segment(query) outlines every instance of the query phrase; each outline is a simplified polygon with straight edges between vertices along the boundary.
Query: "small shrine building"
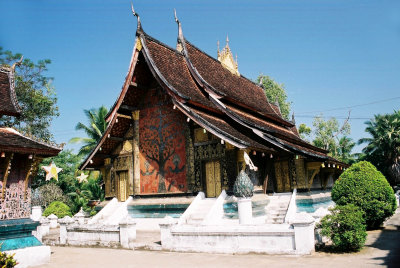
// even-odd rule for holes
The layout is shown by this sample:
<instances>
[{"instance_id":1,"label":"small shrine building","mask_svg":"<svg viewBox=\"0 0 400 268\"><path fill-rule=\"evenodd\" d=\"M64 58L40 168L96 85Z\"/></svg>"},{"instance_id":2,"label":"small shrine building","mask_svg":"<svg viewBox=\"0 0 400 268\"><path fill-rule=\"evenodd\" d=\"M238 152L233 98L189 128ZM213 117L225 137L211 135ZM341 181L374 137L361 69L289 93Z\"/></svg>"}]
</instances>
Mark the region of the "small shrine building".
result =
<instances>
[{"instance_id":1,"label":"small shrine building","mask_svg":"<svg viewBox=\"0 0 400 268\"><path fill-rule=\"evenodd\" d=\"M310 144L300 138L293 119L289 121L283 118L278 104L267 99L263 88L239 73L237 61L233 58L228 42L216 59L207 54L184 38L181 25L177 17L178 33L176 48L172 48L147 34L143 29L138 14L134 13L138 20L135 43L128 72L120 94L105 119L110 123L98 144L81 165L80 169L95 169L101 171L104 179L106 197L117 197L122 202L130 195L138 196L179 194L186 195L204 191L208 197L218 196L223 189L231 191L238 172L245 166L244 151L248 154L258 171L250 171L254 185L265 191L288 192L295 188L302 190L319 189L329 187L342 171L345 165L328 156L326 151Z\"/></svg>"},{"instance_id":2,"label":"small shrine building","mask_svg":"<svg viewBox=\"0 0 400 268\"><path fill-rule=\"evenodd\" d=\"M0 126L0 237L1 251L10 250L32 246L42 245L31 233L39 223L34 222L30 219L31 211L31 180L37 172L40 162L47 157L55 156L62 150L55 145L51 145L22 134L12 128L4 127ZM21 114L16 95L14 85L14 65L11 67L0 66L0 116L18 116Z\"/></svg>"}]
</instances>

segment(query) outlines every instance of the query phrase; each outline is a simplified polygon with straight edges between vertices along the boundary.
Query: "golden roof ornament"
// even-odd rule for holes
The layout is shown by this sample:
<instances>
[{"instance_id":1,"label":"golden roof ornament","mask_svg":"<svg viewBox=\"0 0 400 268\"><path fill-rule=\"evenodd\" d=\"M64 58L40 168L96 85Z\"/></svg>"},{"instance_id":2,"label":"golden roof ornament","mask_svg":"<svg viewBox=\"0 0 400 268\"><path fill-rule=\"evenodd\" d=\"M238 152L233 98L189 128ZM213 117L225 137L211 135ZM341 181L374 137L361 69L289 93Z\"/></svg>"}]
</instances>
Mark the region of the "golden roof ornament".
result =
<instances>
[{"instance_id":1,"label":"golden roof ornament","mask_svg":"<svg viewBox=\"0 0 400 268\"><path fill-rule=\"evenodd\" d=\"M221 62L222 66L228 70L233 74L240 76L240 74L238 70L237 55L236 56L236 62L234 59L231 51L229 45L229 39L228 35L227 35L225 48L224 47L220 53L219 48L219 41L217 42L218 50L218 60Z\"/></svg>"}]
</instances>

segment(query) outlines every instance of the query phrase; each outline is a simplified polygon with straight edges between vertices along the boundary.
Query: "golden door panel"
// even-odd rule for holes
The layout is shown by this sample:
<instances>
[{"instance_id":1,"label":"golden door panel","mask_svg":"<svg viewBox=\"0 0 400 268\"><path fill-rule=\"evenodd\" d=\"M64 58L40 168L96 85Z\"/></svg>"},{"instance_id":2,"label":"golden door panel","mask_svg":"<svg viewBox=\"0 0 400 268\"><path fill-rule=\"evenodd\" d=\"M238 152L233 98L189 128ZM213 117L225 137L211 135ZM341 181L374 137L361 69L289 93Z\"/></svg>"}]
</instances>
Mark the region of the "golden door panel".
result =
<instances>
[{"instance_id":1,"label":"golden door panel","mask_svg":"<svg viewBox=\"0 0 400 268\"><path fill-rule=\"evenodd\" d=\"M221 192L222 188L221 187L221 174L220 165L219 161L211 161L205 163L205 173L206 187L206 191L207 197L214 197L218 196Z\"/></svg>"},{"instance_id":2,"label":"golden door panel","mask_svg":"<svg viewBox=\"0 0 400 268\"><path fill-rule=\"evenodd\" d=\"M128 184L128 171L122 171L118 172L118 198L120 202L126 201L126 200L128 196L127 192Z\"/></svg>"}]
</instances>

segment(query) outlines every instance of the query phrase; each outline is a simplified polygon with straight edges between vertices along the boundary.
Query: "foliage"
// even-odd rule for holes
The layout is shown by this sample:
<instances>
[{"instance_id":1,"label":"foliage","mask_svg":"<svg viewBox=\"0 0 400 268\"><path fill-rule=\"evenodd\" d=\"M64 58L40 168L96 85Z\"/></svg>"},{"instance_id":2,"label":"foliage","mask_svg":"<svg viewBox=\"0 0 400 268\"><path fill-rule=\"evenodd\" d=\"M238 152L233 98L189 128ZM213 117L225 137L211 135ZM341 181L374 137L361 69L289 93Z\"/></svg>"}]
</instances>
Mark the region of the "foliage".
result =
<instances>
[{"instance_id":1,"label":"foliage","mask_svg":"<svg viewBox=\"0 0 400 268\"><path fill-rule=\"evenodd\" d=\"M97 109L93 108L89 110L84 110L85 115L89 119L89 123L90 124L86 125L80 122L79 121L75 128L77 130L82 130L86 133L87 137L84 138L80 137L73 138L68 142L73 143L83 143L83 145L80 149L78 155L81 156L87 156L93 149L101 138L106 129L108 124L105 120L108 110L105 106L101 106L101 107Z\"/></svg>"},{"instance_id":2,"label":"foliage","mask_svg":"<svg viewBox=\"0 0 400 268\"><path fill-rule=\"evenodd\" d=\"M16 260L14 258L15 253L13 254L9 254L0 251L0 267L3 268L10 268L14 267L18 264ZM0 247L1 249L1 245L0 243Z\"/></svg>"},{"instance_id":3,"label":"foliage","mask_svg":"<svg viewBox=\"0 0 400 268\"><path fill-rule=\"evenodd\" d=\"M58 218L62 218L66 216L72 216L71 210L69 207L69 206L62 202L58 201L54 201L47 207L43 213L43 216L47 217L48 216L52 214L56 215Z\"/></svg>"},{"instance_id":4,"label":"foliage","mask_svg":"<svg viewBox=\"0 0 400 268\"><path fill-rule=\"evenodd\" d=\"M50 141L53 137L49 129L52 119L59 115L55 90L52 84L52 78L45 76L44 73L48 70L46 66L52 62L48 59L40 60L36 63L28 59L24 59L20 65L16 67L15 74L15 89L19 105L22 111L20 117L2 116L0 119L0 125L16 128L22 132L33 135L45 141ZM10 65L20 59L22 55L18 53L14 54L10 51L4 51L0 46L0 65Z\"/></svg>"},{"instance_id":5,"label":"foliage","mask_svg":"<svg viewBox=\"0 0 400 268\"><path fill-rule=\"evenodd\" d=\"M306 124L303 123L299 125L298 131L300 135L303 140L308 140L307 137L310 136L312 131L311 128L306 125Z\"/></svg>"},{"instance_id":6,"label":"foliage","mask_svg":"<svg viewBox=\"0 0 400 268\"><path fill-rule=\"evenodd\" d=\"M101 177L95 178L91 172L91 177L89 177L87 182L83 182L80 186L75 192L71 192L67 194L72 200L71 209L74 214L78 212L82 206L84 211L92 213L93 211L88 205L88 200L97 200L104 201L104 192L100 185L101 181Z\"/></svg>"},{"instance_id":7,"label":"foliage","mask_svg":"<svg viewBox=\"0 0 400 268\"><path fill-rule=\"evenodd\" d=\"M268 76L263 75L259 75L256 81L258 84L262 79L262 83L264 90L265 95L266 95L269 102L273 103L277 100L279 105L282 116L286 119L289 119L290 110L291 102L287 101L287 95L284 86L284 84L279 84L273 80L273 79Z\"/></svg>"},{"instance_id":8,"label":"foliage","mask_svg":"<svg viewBox=\"0 0 400 268\"><path fill-rule=\"evenodd\" d=\"M234 184L233 189L234 196L238 197L239 198L246 197L244 198L249 198L253 196L253 191L254 187L249 177L245 172L244 170L241 170Z\"/></svg>"},{"instance_id":9,"label":"foliage","mask_svg":"<svg viewBox=\"0 0 400 268\"><path fill-rule=\"evenodd\" d=\"M75 154L70 150L64 150L57 155L57 156L49 158L44 159L40 166L38 173L32 183L32 188L36 188L47 183L45 179L46 175L44 170L40 167L49 165L52 162L54 162L56 166L63 169L58 175L58 181L54 183L61 188L64 193L75 192L77 188L79 188L78 182L76 178L77 176L77 170L81 160L81 157Z\"/></svg>"},{"instance_id":10,"label":"foliage","mask_svg":"<svg viewBox=\"0 0 400 268\"><path fill-rule=\"evenodd\" d=\"M383 223L385 219L393 215L396 208L396 200L393 190L383 175L370 163L366 161L361 161L361 162L354 164L344 172L341 175L334 185L331 193L333 202L339 205L353 204L364 211L366 223L368 228L373 229L378 227Z\"/></svg>"},{"instance_id":11,"label":"foliage","mask_svg":"<svg viewBox=\"0 0 400 268\"><path fill-rule=\"evenodd\" d=\"M339 123L336 118L331 118L325 121L321 115L314 118L313 123L313 132L309 127L304 124L300 125L298 130L302 138L306 138L308 137L313 138L312 143L316 146L323 149L329 151L329 155L337 159L346 163L350 163L354 162L354 155L350 153L355 145L352 139L348 137L351 127L347 120L340 128Z\"/></svg>"},{"instance_id":12,"label":"foliage","mask_svg":"<svg viewBox=\"0 0 400 268\"><path fill-rule=\"evenodd\" d=\"M331 215L327 215L321 219L320 227L322 235L329 237L332 242L335 249L342 252L355 251L359 251L363 247L367 237L366 228L364 224L363 211L353 204L349 204L342 206L336 206L330 209Z\"/></svg>"},{"instance_id":13,"label":"foliage","mask_svg":"<svg viewBox=\"0 0 400 268\"><path fill-rule=\"evenodd\" d=\"M50 204L55 201L59 201L69 204L70 200L63 192L61 188L54 183L50 182L39 187L34 190L32 195L34 198L34 204L46 207Z\"/></svg>"},{"instance_id":14,"label":"foliage","mask_svg":"<svg viewBox=\"0 0 400 268\"><path fill-rule=\"evenodd\" d=\"M100 186L99 183L99 179L91 178L89 178L87 182L82 185L81 189L90 193L88 196L89 198L90 196L89 200L99 200L103 201L104 199L104 192Z\"/></svg>"},{"instance_id":15,"label":"foliage","mask_svg":"<svg viewBox=\"0 0 400 268\"><path fill-rule=\"evenodd\" d=\"M370 134L370 138L361 138L358 143L361 144L366 143L367 145L363 150L363 154L360 158L371 162L386 176L393 185L400 182L400 109L391 114L375 115L372 120L365 122L367 126L365 131Z\"/></svg>"}]
</instances>

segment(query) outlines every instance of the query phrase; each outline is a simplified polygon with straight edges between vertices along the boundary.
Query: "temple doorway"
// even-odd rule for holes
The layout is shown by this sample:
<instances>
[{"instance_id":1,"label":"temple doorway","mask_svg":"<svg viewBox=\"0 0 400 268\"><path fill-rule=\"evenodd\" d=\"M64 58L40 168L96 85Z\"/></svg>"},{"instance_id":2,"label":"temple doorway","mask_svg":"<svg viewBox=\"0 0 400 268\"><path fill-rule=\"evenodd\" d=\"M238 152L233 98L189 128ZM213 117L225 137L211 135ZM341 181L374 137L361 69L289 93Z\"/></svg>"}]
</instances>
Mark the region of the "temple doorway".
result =
<instances>
[{"instance_id":1,"label":"temple doorway","mask_svg":"<svg viewBox=\"0 0 400 268\"><path fill-rule=\"evenodd\" d=\"M222 191L221 182L221 175L220 162L218 161L209 161L205 163L205 171L206 189L206 193L207 197L214 197L218 196L221 192Z\"/></svg>"},{"instance_id":2,"label":"temple doorway","mask_svg":"<svg viewBox=\"0 0 400 268\"><path fill-rule=\"evenodd\" d=\"M119 171L118 173L117 171L118 181L118 200L122 202L126 201L126 200L128 197L128 171Z\"/></svg>"}]
</instances>

